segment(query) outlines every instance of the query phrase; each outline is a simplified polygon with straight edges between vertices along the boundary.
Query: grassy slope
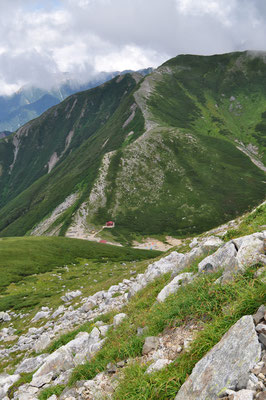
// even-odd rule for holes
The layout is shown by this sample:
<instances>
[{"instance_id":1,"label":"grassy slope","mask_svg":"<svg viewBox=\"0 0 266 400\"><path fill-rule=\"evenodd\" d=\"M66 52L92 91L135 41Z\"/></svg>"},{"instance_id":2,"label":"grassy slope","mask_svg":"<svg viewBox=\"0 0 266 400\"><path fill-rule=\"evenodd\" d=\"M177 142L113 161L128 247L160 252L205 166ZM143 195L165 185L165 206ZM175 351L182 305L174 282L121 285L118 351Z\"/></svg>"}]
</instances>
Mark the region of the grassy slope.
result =
<instances>
[{"instance_id":1,"label":"grassy slope","mask_svg":"<svg viewBox=\"0 0 266 400\"><path fill-rule=\"evenodd\" d=\"M135 80L129 75L125 75L122 80L125 99L118 107L118 104L121 99L116 92L118 90L113 88L109 95L105 93L104 100L99 99L100 104L100 108L106 109L105 103L108 101L112 103L112 97L116 98L117 109L105 124L99 122L99 118L105 119L105 115L99 111L94 113L98 115L97 120L93 122L89 119L85 125L81 125L80 129L81 133L73 138L72 147L72 152L57 166L52 171L49 175L45 175L38 179L18 196L0 210L0 224L1 236L12 236L23 235L47 215L71 193L78 190L81 192L81 197L71 210L64 216L65 226L63 230L67 227L72 214L82 202L89 193L97 173L101 159L106 152L115 150L123 144L126 136L135 125L137 134L143 133L144 120L140 112L138 112L135 119L124 129L122 129L122 123L127 119L130 114L129 108L134 100L130 94L128 94L134 85ZM86 97L86 91L79 95ZM84 140L85 132L89 139ZM134 141L134 136L129 139ZM97 88L91 91L96 91Z\"/></svg>"},{"instance_id":2,"label":"grassy slope","mask_svg":"<svg viewBox=\"0 0 266 400\"><path fill-rule=\"evenodd\" d=\"M260 170L243 154L236 147L235 140L256 146L259 152L258 159L265 161L265 122L266 86L261 84L266 81L266 66L262 59L249 57L244 53L232 53L230 54L209 57L197 56L179 56L169 61L162 67L160 79L156 79L155 87L148 100L148 107L159 127L150 133L150 138L144 145L128 147L120 154L121 158L132 160L131 167L123 174L122 162L116 164L116 169L112 174L107 194L110 208L100 209L97 216L100 222L112 217L116 219L116 228L112 232L119 237L130 235L130 231L147 234L169 233L179 235L203 231L235 217L262 201L265 195L265 174ZM115 202L115 198L119 198L119 208L112 214ZM112 185L120 172L122 177L120 184ZM160 186L162 178L165 182ZM157 196L152 195L157 191Z\"/></svg>"},{"instance_id":3,"label":"grassy slope","mask_svg":"<svg viewBox=\"0 0 266 400\"><path fill-rule=\"evenodd\" d=\"M66 138L71 131L75 131L68 148L62 156L59 163L64 161L69 153L77 149L82 143L95 134L104 123L110 118L126 95L135 85L135 80L129 75L125 75L122 80L118 82L114 79L105 84L91 90L79 93L68 98L57 106L50 109L41 116L25 125L19 139L21 143L16 162L10 175L9 167L13 160L13 150L10 145L13 139L14 135L5 140L0 141L0 154L7 153L9 157L1 158L2 172L0 178L0 190L2 194L0 202L2 206L19 194L47 172L47 164L54 151L58 156L62 154L66 145ZM94 152L93 146L90 152Z\"/></svg>"},{"instance_id":4,"label":"grassy slope","mask_svg":"<svg viewBox=\"0 0 266 400\"><path fill-rule=\"evenodd\" d=\"M84 258L99 262L106 259L118 262L136 260L154 257L161 253L144 250L139 250L128 248L121 248L114 246L75 239L52 237L23 237L19 238L4 238L0 240L0 250L1 254L0 265L0 274L1 278L0 285L0 291L12 282L17 282L23 279L27 276L51 271L55 268L76 261L77 258Z\"/></svg>"}]
</instances>

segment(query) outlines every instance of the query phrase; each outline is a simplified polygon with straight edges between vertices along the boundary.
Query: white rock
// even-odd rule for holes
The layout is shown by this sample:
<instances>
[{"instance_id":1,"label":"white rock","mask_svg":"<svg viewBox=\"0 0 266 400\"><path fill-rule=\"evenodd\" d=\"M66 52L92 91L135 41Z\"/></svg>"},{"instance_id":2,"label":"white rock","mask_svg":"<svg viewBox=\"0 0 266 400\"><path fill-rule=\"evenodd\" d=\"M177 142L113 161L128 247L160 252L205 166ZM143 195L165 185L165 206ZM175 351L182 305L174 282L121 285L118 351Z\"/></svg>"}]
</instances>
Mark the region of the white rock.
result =
<instances>
[{"instance_id":1,"label":"white rock","mask_svg":"<svg viewBox=\"0 0 266 400\"><path fill-rule=\"evenodd\" d=\"M158 295L157 297L157 301L160 302L164 302L167 297L171 294L176 293L179 288L181 287L182 283L186 283L186 284L192 281L193 277L193 274L191 273L182 273L184 274L180 274L173 279L169 284L164 287Z\"/></svg>"},{"instance_id":2,"label":"white rock","mask_svg":"<svg viewBox=\"0 0 266 400\"><path fill-rule=\"evenodd\" d=\"M45 384L49 384L51 381L53 377L53 372L51 372L45 375L37 376L33 377L32 382L31 380L30 386L36 387L39 388L43 387Z\"/></svg>"},{"instance_id":3,"label":"white rock","mask_svg":"<svg viewBox=\"0 0 266 400\"><path fill-rule=\"evenodd\" d=\"M40 376L49 374L52 370L53 372L53 377L54 377L58 376L60 372L63 372L70 368L74 367L73 358L72 354L63 346L48 356L43 365L37 370L33 376L33 378Z\"/></svg>"},{"instance_id":4,"label":"white rock","mask_svg":"<svg viewBox=\"0 0 266 400\"><path fill-rule=\"evenodd\" d=\"M115 315L113 319L113 322L114 326L117 326L122 323L122 322L126 317L127 319L127 315L125 313L122 313Z\"/></svg>"},{"instance_id":5,"label":"white rock","mask_svg":"<svg viewBox=\"0 0 266 400\"><path fill-rule=\"evenodd\" d=\"M11 320L11 319L10 315L6 312L0 312L0 320L5 321L3 322L7 322Z\"/></svg>"},{"instance_id":6,"label":"white rock","mask_svg":"<svg viewBox=\"0 0 266 400\"><path fill-rule=\"evenodd\" d=\"M233 400L253 400L253 398L254 392L250 390L242 389L244 390L241 390L237 392L233 395Z\"/></svg>"},{"instance_id":7,"label":"white rock","mask_svg":"<svg viewBox=\"0 0 266 400\"><path fill-rule=\"evenodd\" d=\"M36 322L39 321L39 320L44 318L48 318L50 313L48 312L50 311L44 312L46 311L39 311L34 317L32 320L32 322Z\"/></svg>"},{"instance_id":8,"label":"white rock","mask_svg":"<svg viewBox=\"0 0 266 400\"><path fill-rule=\"evenodd\" d=\"M40 336L40 337L35 343L33 347L35 352L37 353L42 351L43 350L47 347L48 347L51 342L50 336L46 333L45 333Z\"/></svg>"},{"instance_id":9,"label":"white rock","mask_svg":"<svg viewBox=\"0 0 266 400\"><path fill-rule=\"evenodd\" d=\"M8 390L20 377L20 375L18 374L11 375L3 373L4 374L0 374L0 391L2 398L5 396Z\"/></svg>"},{"instance_id":10,"label":"white rock","mask_svg":"<svg viewBox=\"0 0 266 400\"><path fill-rule=\"evenodd\" d=\"M81 295L83 293L79 290L75 290L77 291L68 292L63 296L60 298L65 302L67 302L71 301L75 298Z\"/></svg>"},{"instance_id":11,"label":"white rock","mask_svg":"<svg viewBox=\"0 0 266 400\"><path fill-rule=\"evenodd\" d=\"M27 358L22 361L18 366L15 372L17 374L24 372L22 373L27 373L32 372L41 366L44 362L47 357L48 357L47 354L42 354L42 355L32 358Z\"/></svg>"},{"instance_id":12,"label":"white rock","mask_svg":"<svg viewBox=\"0 0 266 400\"><path fill-rule=\"evenodd\" d=\"M148 368L145 373L149 374L153 372L158 371L162 369L167 365L173 362L167 359L158 359L158 360L151 364Z\"/></svg>"}]
</instances>

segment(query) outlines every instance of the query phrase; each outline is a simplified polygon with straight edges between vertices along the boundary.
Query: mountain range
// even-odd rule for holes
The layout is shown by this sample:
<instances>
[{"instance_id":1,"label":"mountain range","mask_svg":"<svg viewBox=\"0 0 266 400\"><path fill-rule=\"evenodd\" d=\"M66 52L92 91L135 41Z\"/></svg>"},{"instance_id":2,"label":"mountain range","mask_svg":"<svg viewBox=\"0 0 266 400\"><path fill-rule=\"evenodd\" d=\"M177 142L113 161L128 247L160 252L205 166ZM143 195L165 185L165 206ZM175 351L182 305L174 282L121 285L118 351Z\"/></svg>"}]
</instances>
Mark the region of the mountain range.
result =
<instances>
[{"instance_id":1,"label":"mountain range","mask_svg":"<svg viewBox=\"0 0 266 400\"><path fill-rule=\"evenodd\" d=\"M117 76L95 88L71 95L10 135L0 140L0 236L40 235L59 235L91 239L100 231L100 238L121 243L129 243L143 235L166 235L181 236L202 232L227 221L260 203L265 197L266 66L265 55L251 52L239 52L212 56L180 55L168 61L146 76L134 72ZM107 221L115 222L114 229L103 229Z\"/></svg>"},{"instance_id":2,"label":"mountain range","mask_svg":"<svg viewBox=\"0 0 266 400\"><path fill-rule=\"evenodd\" d=\"M8 96L4 95L0 96L0 130L7 130L12 132L16 130L27 122L39 116L49 108L59 103L67 97L77 92L87 90L97 86L107 81L120 74L124 74L131 71L126 71L120 72L117 71L113 72L102 72L84 83L69 77L64 78L61 82L53 86L49 91L40 87L28 85L24 86L20 90L13 94ZM138 71L144 76L152 71L152 67Z\"/></svg>"}]
</instances>

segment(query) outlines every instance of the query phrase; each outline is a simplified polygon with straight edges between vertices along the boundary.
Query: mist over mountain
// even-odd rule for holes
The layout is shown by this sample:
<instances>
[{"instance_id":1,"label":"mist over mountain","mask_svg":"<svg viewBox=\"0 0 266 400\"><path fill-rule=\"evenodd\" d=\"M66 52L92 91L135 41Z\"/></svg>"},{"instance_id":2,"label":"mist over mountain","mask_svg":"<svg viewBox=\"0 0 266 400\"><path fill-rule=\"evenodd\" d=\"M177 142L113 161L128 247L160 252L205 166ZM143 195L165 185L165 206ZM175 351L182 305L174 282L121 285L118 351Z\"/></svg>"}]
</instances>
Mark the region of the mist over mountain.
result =
<instances>
[{"instance_id":1,"label":"mist over mountain","mask_svg":"<svg viewBox=\"0 0 266 400\"><path fill-rule=\"evenodd\" d=\"M67 97L74 93L90 89L99 85L111 79L115 76L129 72L130 71L117 72L103 72L98 74L92 79L86 82L81 82L76 79L66 78L60 83L48 90L35 86L28 85L22 88L17 92L9 96L0 96L0 130L8 130L13 132L27 122L37 117L49 108L59 103ZM151 72L153 68L148 68L140 71L141 74L145 75Z\"/></svg>"}]
</instances>

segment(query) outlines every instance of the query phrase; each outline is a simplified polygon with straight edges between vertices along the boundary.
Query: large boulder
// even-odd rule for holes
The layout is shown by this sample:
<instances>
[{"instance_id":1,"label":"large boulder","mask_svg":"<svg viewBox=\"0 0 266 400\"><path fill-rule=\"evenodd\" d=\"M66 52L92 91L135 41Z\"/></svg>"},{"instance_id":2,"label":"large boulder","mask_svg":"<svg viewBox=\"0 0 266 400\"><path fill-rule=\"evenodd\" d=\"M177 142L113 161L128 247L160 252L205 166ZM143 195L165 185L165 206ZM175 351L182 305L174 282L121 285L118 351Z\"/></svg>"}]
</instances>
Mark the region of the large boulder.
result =
<instances>
[{"instance_id":1,"label":"large boulder","mask_svg":"<svg viewBox=\"0 0 266 400\"><path fill-rule=\"evenodd\" d=\"M217 271L220 268L226 269L230 268L231 271L236 271L238 268L238 264L236 259L237 251L236 247L232 242L228 242L223 246L218 249L215 253L205 258L200 262L198 266L199 272L205 273Z\"/></svg>"},{"instance_id":2,"label":"large boulder","mask_svg":"<svg viewBox=\"0 0 266 400\"><path fill-rule=\"evenodd\" d=\"M183 384L176 397L175 400L215 400L228 389L239 390L246 388L249 377L249 371L259 361L261 354L261 348L254 325L252 316L244 316L234 325L229 330L215 346L197 363L187 381Z\"/></svg>"},{"instance_id":3,"label":"large boulder","mask_svg":"<svg viewBox=\"0 0 266 400\"><path fill-rule=\"evenodd\" d=\"M193 273L183 273L178 275L169 283L169 284L164 287L158 295L157 297L157 301L160 302L164 302L167 297L171 294L176 293L178 290L182 285L182 284L186 284L192 281L193 277Z\"/></svg>"},{"instance_id":4,"label":"large boulder","mask_svg":"<svg viewBox=\"0 0 266 400\"><path fill-rule=\"evenodd\" d=\"M238 248L238 252L236 257L239 263L245 266L249 266L256 263L260 261L260 257L264 252L265 240L266 238L263 232L259 232L251 235L246 236L233 240L233 242Z\"/></svg>"}]
</instances>

